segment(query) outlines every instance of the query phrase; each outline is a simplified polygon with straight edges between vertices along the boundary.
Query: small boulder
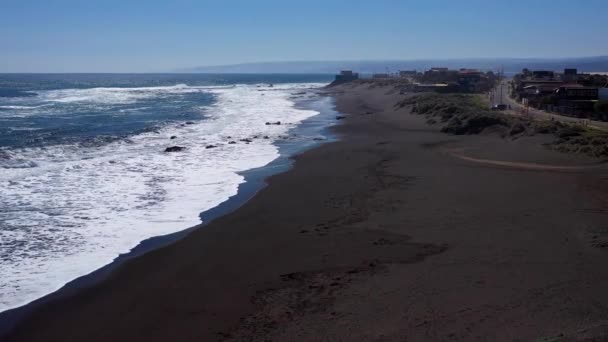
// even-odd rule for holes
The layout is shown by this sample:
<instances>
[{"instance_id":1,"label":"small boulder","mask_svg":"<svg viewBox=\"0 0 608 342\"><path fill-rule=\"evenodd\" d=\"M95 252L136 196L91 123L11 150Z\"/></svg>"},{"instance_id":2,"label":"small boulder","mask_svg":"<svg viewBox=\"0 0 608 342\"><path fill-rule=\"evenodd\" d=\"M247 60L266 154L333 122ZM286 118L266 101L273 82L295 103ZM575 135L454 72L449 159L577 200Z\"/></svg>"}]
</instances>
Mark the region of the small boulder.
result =
<instances>
[{"instance_id":1,"label":"small boulder","mask_svg":"<svg viewBox=\"0 0 608 342\"><path fill-rule=\"evenodd\" d=\"M252 142L252 140L247 138L239 140L242 142L244 142L248 143Z\"/></svg>"},{"instance_id":2,"label":"small boulder","mask_svg":"<svg viewBox=\"0 0 608 342\"><path fill-rule=\"evenodd\" d=\"M177 138L177 136L173 135L175 136L171 136L170 139L172 140Z\"/></svg>"},{"instance_id":3,"label":"small boulder","mask_svg":"<svg viewBox=\"0 0 608 342\"><path fill-rule=\"evenodd\" d=\"M185 147L177 146L170 146L172 147L168 147L163 151L166 152L177 152L181 151L185 149Z\"/></svg>"},{"instance_id":4,"label":"small boulder","mask_svg":"<svg viewBox=\"0 0 608 342\"><path fill-rule=\"evenodd\" d=\"M281 125L281 121L276 121L278 122L266 122L266 125Z\"/></svg>"},{"instance_id":5,"label":"small boulder","mask_svg":"<svg viewBox=\"0 0 608 342\"><path fill-rule=\"evenodd\" d=\"M265 136L262 138L266 139L269 139L269 136Z\"/></svg>"},{"instance_id":6,"label":"small boulder","mask_svg":"<svg viewBox=\"0 0 608 342\"><path fill-rule=\"evenodd\" d=\"M208 149L215 148L218 146L214 145L207 145L205 148Z\"/></svg>"}]
</instances>

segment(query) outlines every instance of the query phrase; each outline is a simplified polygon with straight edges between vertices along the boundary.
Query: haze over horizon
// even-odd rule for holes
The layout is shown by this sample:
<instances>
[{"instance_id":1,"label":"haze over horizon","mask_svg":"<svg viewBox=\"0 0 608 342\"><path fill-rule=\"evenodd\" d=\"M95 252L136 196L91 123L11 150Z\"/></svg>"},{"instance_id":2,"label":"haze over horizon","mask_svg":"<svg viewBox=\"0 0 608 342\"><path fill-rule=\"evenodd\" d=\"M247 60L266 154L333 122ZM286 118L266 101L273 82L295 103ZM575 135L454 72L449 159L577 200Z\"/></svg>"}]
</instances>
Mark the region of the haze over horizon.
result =
<instances>
[{"instance_id":1,"label":"haze over horizon","mask_svg":"<svg viewBox=\"0 0 608 342\"><path fill-rule=\"evenodd\" d=\"M71 0L62 0L51 3L39 1L7 2L0 4L0 39L3 49L0 59L0 72L163 72L196 67L260 62L451 59L470 58L560 58L608 55L608 47L605 43L604 13L608 10L608 2L592 0L581 3L563 0L519 1L492 1L470 0L458 3L438 0L421 2L384 0L373 3L354 4L343 0L325 1L317 0L295 3L273 0L250 2L237 0L224 2L196 1L132 1L128 3L112 0L101 3L87 3Z\"/></svg>"}]
</instances>

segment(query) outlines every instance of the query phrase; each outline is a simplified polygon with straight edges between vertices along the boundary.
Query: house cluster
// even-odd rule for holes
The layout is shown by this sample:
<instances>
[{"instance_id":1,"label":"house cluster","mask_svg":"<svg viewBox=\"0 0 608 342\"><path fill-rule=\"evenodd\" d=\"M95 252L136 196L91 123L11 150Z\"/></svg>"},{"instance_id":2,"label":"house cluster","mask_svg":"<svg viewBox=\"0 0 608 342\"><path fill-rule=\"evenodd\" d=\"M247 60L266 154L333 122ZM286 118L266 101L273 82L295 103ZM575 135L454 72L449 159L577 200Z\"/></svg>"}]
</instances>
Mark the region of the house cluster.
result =
<instances>
[{"instance_id":1,"label":"house cluster","mask_svg":"<svg viewBox=\"0 0 608 342\"><path fill-rule=\"evenodd\" d=\"M422 92L430 91L445 92L453 92L476 93L489 91L495 84L497 80L497 75L490 71L484 72L474 69L462 68L458 70L454 70L444 67L435 67L420 73L408 71L402 73L400 71L400 76L410 78L412 82L405 91Z\"/></svg>"},{"instance_id":2,"label":"house cluster","mask_svg":"<svg viewBox=\"0 0 608 342\"><path fill-rule=\"evenodd\" d=\"M525 69L519 74L515 75L511 84L511 96L526 106L576 117L608 120L608 113L604 113L603 101L608 99L608 76L585 74L578 74L577 69L569 68L560 73L552 71L542 70L533 71Z\"/></svg>"},{"instance_id":3,"label":"house cluster","mask_svg":"<svg viewBox=\"0 0 608 342\"><path fill-rule=\"evenodd\" d=\"M426 92L430 91L445 92L458 92L477 93L489 91L496 83L498 79L497 75L490 71L484 72L474 69L463 68L458 70L451 70L445 67L434 67L430 69L420 72L413 70L402 70L395 73L375 73L371 74L371 78L375 80L389 80L396 81L404 85L401 92ZM359 74L349 70L342 70L335 78L334 84L338 84L353 81L360 78Z\"/></svg>"}]
</instances>

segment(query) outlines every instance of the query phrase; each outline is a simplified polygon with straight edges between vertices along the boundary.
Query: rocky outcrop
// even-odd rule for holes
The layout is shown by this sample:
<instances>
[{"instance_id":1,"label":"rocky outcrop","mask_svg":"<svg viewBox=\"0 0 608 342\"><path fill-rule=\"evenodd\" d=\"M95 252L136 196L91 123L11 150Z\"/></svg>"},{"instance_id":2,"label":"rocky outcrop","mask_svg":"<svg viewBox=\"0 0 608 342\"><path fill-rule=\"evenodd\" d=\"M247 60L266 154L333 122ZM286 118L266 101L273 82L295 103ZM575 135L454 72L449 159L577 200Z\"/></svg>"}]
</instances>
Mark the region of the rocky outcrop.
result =
<instances>
[{"instance_id":1,"label":"rocky outcrop","mask_svg":"<svg viewBox=\"0 0 608 342\"><path fill-rule=\"evenodd\" d=\"M170 146L172 147L168 147L163 151L166 152L177 152L185 150L185 147L179 146Z\"/></svg>"}]
</instances>

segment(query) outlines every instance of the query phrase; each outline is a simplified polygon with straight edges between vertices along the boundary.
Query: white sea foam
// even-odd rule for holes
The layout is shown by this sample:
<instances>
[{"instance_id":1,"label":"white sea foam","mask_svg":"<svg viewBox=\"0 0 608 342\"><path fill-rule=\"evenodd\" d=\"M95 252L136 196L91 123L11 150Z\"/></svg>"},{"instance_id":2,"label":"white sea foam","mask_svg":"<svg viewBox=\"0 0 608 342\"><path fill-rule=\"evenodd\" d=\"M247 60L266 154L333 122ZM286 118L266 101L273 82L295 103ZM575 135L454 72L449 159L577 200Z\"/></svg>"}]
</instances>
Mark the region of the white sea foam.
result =
<instances>
[{"instance_id":1,"label":"white sea foam","mask_svg":"<svg viewBox=\"0 0 608 342\"><path fill-rule=\"evenodd\" d=\"M40 99L44 101L66 103L80 102L87 103L110 104L126 104L133 103L139 100L178 94L204 92L210 89L215 89L219 87L210 87L198 86L196 87L180 84L175 86L126 88L104 87L80 89L63 89L37 92Z\"/></svg>"},{"instance_id":2,"label":"white sea foam","mask_svg":"<svg viewBox=\"0 0 608 342\"><path fill-rule=\"evenodd\" d=\"M0 109L28 109L37 108L41 106L30 106L12 105L7 105L5 106L0 106Z\"/></svg>"},{"instance_id":3,"label":"white sea foam","mask_svg":"<svg viewBox=\"0 0 608 342\"><path fill-rule=\"evenodd\" d=\"M219 88L178 86L149 88L105 88L52 91L42 95L54 101L88 101L119 103L176 92L207 91L217 95L217 103L200 111L207 119L191 125L167 127L156 133L146 133L99 147L85 148L70 145L14 150L3 161L23 168L0 168L0 224L11 229L2 229L0 235L0 311L20 306L60 288L67 282L108 264L121 253L125 253L146 238L176 232L200 223L199 213L216 206L235 194L244 179L238 172L263 166L279 156L278 148L272 143L302 120L318 113L314 111L297 109L288 97L294 89L307 88L311 84L293 84L265 88L243 85ZM227 144L229 140L249 138L269 136L269 139L255 139L250 143ZM183 152L163 153L164 148L173 145L186 146ZM282 121L283 125L265 125L269 121ZM218 146L211 149L204 148L211 144Z\"/></svg>"}]
</instances>

